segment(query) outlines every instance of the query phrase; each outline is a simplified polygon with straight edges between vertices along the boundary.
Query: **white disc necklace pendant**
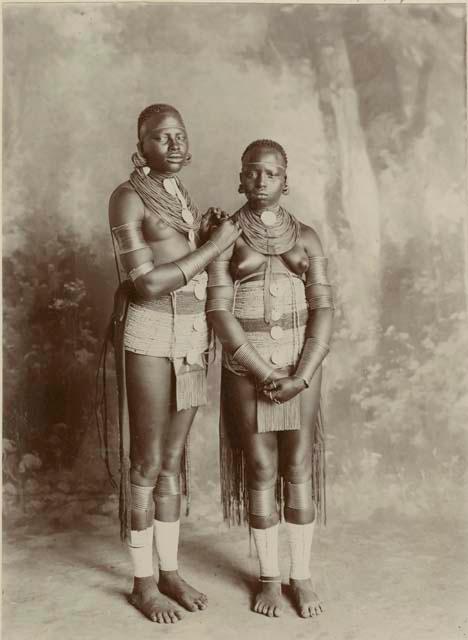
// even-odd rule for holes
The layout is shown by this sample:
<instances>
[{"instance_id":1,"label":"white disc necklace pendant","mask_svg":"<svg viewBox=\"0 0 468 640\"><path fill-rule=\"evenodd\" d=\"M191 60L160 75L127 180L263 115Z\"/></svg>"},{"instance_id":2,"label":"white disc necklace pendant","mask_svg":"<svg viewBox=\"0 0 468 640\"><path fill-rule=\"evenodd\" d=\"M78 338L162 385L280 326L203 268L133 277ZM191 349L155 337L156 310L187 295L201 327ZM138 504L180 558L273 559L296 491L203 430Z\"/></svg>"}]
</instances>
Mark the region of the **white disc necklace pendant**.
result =
<instances>
[{"instance_id":1,"label":"white disc necklace pendant","mask_svg":"<svg viewBox=\"0 0 468 640\"><path fill-rule=\"evenodd\" d=\"M270 227L275 225L277 221L277 216L275 212L268 210L264 210L261 215L260 218L262 222L266 227Z\"/></svg>"},{"instance_id":2,"label":"white disc necklace pendant","mask_svg":"<svg viewBox=\"0 0 468 640\"><path fill-rule=\"evenodd\" d=\"M193 229L192 229L188 231L188 239L191 246L191 248L196 248L195 239L195 233Z\"/></svg>"},{"instance_id":3,"label":"white disc necklace pendant","mask_svg":"<svg viewBox=\"0 0 468 640\"><path fill-rule=\"evenodd\" d=\"M176 197L176 187L175 187L173 178L165 178L163 181L163 186L166 191L167 192L171 195L175 197Z\"/></svg>"},{"instance_id":4,"label":"white disc necklace pendant","mask_svg":"<svg viewBox=\"0 0 468 640\"><path fill-rule=\"evenodd\" d=\"M185 223L192 225L194 221L194 217L191 211L187 208L182 208L182 219L183 219Z\"/></svg>"}]
</instances>

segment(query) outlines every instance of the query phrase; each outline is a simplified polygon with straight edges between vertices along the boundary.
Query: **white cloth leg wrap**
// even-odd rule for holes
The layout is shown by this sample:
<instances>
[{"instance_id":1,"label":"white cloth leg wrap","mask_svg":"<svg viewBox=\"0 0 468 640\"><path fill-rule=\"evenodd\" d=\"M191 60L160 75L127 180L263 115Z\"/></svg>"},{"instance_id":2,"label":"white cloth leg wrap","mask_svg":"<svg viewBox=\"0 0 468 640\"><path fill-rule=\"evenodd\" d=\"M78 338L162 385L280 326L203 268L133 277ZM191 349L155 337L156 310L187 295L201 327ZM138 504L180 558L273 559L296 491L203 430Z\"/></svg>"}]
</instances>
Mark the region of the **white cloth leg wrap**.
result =
<instances>
[{"instance_id":1,"label":"white cloth leg wrap","mask_svg":"<svg viewBox=\"0 0 468 640\"><path fill-rule=\"evenodd\" d=\"M275 577L280 575L278 559L278 538L279 524L275 524L274 526L264 529L251 528L255 543L259 560L260 570L260 575L267 577Z\"/></svg>"},{"instance_id":2,"label":"white cloth leg wrap","mask_svg":"<svg viewBox=\"0 0 468 640\"><path fill-rule=\"evenodd\" d=\"M310 569L310 565L311 549L315 525L315 521L307 524L296 524L288 522L286 524L289 544L290 548L291 564L290 577L299 580L311 578Z\"/></svg>"},{"instance_id":3,"label":"white cloth leg wrap","mask_svg":"<svg viewBox=\"0 0 468 640\"><path fill-rule=\"evenodd\" d=\"M159 559L159 568L164 571L176 571L178 568L178 551L180 520L173 522L167 522L154 520L154 529L156 548Z\"/></svg>"},{"instance_id":4,"label":"white cloth leg wrap","mask_svg":"<svg viewBox=\"0 0 468 640\"><path fill-rule=\"evenodd\" d=\"M134 576L140 578L154 576L153 561L153 528L152 526L141 531L131 530L128 545L129 551L133 566L134 572Z\"/></svg>"}]
</instances>

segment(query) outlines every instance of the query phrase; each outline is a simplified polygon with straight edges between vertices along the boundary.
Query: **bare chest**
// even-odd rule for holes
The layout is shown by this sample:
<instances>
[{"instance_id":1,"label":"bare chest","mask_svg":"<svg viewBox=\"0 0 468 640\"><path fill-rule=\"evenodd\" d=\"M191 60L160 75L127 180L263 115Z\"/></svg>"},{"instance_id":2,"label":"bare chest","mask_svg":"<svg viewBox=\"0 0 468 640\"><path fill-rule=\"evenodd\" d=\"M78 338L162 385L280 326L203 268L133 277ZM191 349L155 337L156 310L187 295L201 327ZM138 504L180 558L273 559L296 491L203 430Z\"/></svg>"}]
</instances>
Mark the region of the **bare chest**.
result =
<instances>
[{"instance_id":1,"label":"bare chest","mask_svg":"<svg viewBox=\"0 0 468 640\"><path fill-rule=\"evenodd\" d=\"M246 244L244 240L239 239L236 245L231 261L231 272L232 276L235 280L239 280L255 273L263 272L267 263L268 257L256 251ZM279 256L272 256L272 266L275 270L275 265L281 270L287 269L296 275L301 276L307 271L309 264L308 256L303 245L300 241L289 251Z\"/></svg>"}]
</instances>

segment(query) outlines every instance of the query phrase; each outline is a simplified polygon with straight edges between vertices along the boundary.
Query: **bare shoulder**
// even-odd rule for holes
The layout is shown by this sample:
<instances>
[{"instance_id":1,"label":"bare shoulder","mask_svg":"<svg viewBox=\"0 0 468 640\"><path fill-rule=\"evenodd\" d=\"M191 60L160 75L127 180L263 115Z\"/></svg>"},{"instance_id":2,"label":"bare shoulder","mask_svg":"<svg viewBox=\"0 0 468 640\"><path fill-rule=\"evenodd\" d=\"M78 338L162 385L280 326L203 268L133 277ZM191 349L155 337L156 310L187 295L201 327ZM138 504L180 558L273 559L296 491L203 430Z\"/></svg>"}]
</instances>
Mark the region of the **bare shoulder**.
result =
<instances>
[{"instance_id":1,"label":"bare shoulder","mask_svg":"<svg viewBox=\"0 0 468 640\"><path fill-rule=\"evenodd\" d=\"M109 221L113 227L124 224L129 222L141 220L144 216L144 206L142 200L128 181L119 185L110 196L109 203Z\"/></svg>"},{"instance_id":2,"label":"bare shoulder","mask_svg":"<svg viewBox=\"0 0 468 640\"><path fill-rule=\"evenodd\" d=\"M319 256L323 255L323 251L321 242L319 237L317 233L314 229L307 225L301 223L301 238L305 249L309 256Z\"/></svg>"}]
</instances>

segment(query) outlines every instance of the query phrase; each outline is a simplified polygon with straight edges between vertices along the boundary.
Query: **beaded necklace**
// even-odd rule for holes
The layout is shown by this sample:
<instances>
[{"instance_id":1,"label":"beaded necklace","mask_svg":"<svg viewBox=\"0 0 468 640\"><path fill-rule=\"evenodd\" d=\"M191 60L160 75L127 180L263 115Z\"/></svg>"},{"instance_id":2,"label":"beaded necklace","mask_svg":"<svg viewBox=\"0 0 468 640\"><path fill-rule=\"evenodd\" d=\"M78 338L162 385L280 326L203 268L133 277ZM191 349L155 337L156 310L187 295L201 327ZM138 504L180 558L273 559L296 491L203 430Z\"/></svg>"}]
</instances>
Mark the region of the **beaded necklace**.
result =
<instances>
[{"instance_id":1,"label":"beaded necklace","mask_svg":"<svg viewBox=\"0 0 468 640\"><path fill-rule=\"evenodd\" d=\"M264 286L264 318L267 325L272 323L272 303L271 299L272 273L272 256L282 255L292 249L298 241L300 234L300 222L284 208L280 206L275 211L265 211L260 215L253 212L245 205L235 214L240 225L245 240L250 247L268 257L265 269Z\"/></svg>"},{"instance_id":2,"label":"beaded necklace","mask_svg":"<svg viewBox=\"0 0 468 640\"><path fill-rule=\"evenodd\" d=\"M300 234L300 224L298 220L282 206L278 206L278 209L274 211L263 212L261 216L253 211L245 204L236 214L239 223L244 237L248 245L258 252L268 256L275 255L281 255L292 249L297 242Z\"/></svg>"},{"instance_id":3,"label":"beaded necklace","mask_svg":"<svg viewBox=\"0 0 468 640\"><path fill-rule=\"evenodd\" d=\"M146 175L141 167L135 165L135 169L130 176L130 182L148 209L172 228L187 236L193 244L195 237L195 232L199 229L202 217L196 205L192 202L188 193L179 178L160 175Z\"/></svg>"}]
</instances>

